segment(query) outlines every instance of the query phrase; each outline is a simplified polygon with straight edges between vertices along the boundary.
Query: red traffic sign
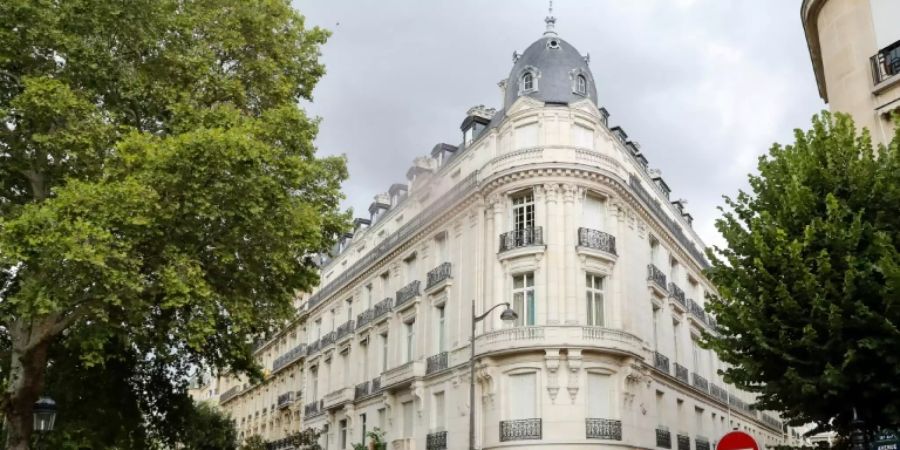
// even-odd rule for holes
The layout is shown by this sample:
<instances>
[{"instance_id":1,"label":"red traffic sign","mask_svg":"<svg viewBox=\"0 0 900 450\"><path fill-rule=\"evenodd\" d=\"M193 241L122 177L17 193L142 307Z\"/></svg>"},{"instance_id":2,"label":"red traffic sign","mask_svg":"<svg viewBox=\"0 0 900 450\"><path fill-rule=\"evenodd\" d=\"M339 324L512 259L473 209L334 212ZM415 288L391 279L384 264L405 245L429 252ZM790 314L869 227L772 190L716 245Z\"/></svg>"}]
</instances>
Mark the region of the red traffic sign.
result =
<instances>
[{"instance_id":1,"label":"red traffic sign","mask_svg":"<svg viewBox=\"0 0 900 450\"><path fill-rule=\"evenodd\" d=\"M752 436L742 431L731 431L723 436L718 443L715 450L760 450L760 447Z\"/></svg>"}]
</instances>

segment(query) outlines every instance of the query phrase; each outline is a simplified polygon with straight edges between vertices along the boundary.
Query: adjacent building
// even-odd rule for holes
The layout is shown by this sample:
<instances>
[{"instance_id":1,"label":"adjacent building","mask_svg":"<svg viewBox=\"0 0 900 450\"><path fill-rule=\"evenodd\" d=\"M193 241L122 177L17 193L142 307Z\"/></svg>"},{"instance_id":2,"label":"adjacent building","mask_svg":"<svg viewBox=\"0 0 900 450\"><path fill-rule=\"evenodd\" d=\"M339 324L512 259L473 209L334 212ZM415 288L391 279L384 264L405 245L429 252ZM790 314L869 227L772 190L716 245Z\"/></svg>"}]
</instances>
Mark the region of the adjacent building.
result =
<instances>
[{"instance_id":1,"label":"adjacent building","mask_svg":"<svg viewBox=\"0 0 900 450\"><path fill-rule=\"evenodd\" d=\"M259 435L283 448L289 445L278 440L291 432L311 427L323 430L322 445L328 449L348 449L376 427L384 431L391 449L468 449L470 407L476 410L475 442L478 449L539 447L543 449L631 448L685 450L708 450L730 429L746 430L766 446L784 442L783 425L774 415L752 409L753 396L725 383L716 372L725 365L697 343L703 332L716 333L716 319L704 310L706 294L714 290L701 271L708 265L683 200L672 199L669 186L622 127L610 125L608 111L601 107L588 59L554 31L555 18L547 17L547 31L521 54L514 53L510 75L500 83L501 108L472 107L461 122L461 143L438 145L411 164L404 181L375 196L367 218L360 219L321 266L321 286L298 299L299 318L256 348L260 363L267 368L267 380L258 384L227 376L215 381L221 407L232 413L242 437ZM475 405L469 405L469 357L473 308L478 315L503 301L519 313L515 323L503 323L499 310L476 326Z\"/></svg>"},{"instance_id":2,"label":"adjacent building","mask_svg":"<svg viewBox=\"0 0 900 450\"><path fill-rule=\"evenodd\" d=\"M900 3L896 0L802 0L801 15L820 97L829 105L831 110L850 114L858 125L869 129L875 143L888 143L893 136L895 129L890 116L900 108Z\"/></svg>"}]
</instances>

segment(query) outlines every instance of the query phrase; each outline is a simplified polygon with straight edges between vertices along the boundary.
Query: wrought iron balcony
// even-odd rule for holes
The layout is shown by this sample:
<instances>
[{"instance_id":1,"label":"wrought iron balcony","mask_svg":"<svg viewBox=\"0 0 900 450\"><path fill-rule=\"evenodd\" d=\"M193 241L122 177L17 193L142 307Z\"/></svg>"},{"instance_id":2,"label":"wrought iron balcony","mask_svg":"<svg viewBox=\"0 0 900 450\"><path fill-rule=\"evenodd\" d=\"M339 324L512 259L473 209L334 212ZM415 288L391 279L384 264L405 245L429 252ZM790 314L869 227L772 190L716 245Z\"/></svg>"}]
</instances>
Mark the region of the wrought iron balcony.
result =
<instances>
[{"instance_id":1,"label":"wrought iron balcony","mask_svg":"<svg viewBox=\"0 0 900 450\"><path fill-rule=\"evenodd\" d=\"M543 245L542 231L542 227L527 227L525 228L504 233L500 235L500 246L499 251L502 252L518 248L536 245Z\"/></svg>"},{"instance_id":2,"label":"wrought iron balcony","mask_svg":"<svg viewBox=\"0 0 900 450\"><path fill-rule=\"evenodd\" d=\"M692 386L705 392L709 392L708 382L705 378L700 375L696 373L692 373Z\"/></svg>"},{"instance_id":3,"label":"wrought iron balcony","mask_svg":"<svg viewBox=\"0 0 900 450\"><path fill-rule=\"evenodd\" d=\"M658 268L652 264L648 264L648 281L652 282L659 288L663 291L666 291L666 275Z\"/></svg>"},{"instance_id":4,"label":"wrought iron balcony","mask_svg":"<svg viewBox=\"0 0 900 450\"><path fill-rule=\"evenodd\" d=\"M728 393L722 388L714 383L710 383L709 387L709 391L710 395L719 400L727 404L728 402Z\"/></svg>"},{"instance_id":5,"label":"wrought iron balcony","mask_svg":"<svg viewBox=\"0 0 900 450\"><path fill-rule=\"evenodd\" d=\"M873 76L873 81L876 86L890 78L900 74L900 40L881 50L875 55L871 57L871 61Z\"/></svg>"},{"instance_id":6,"label":"wrought iron balcony","mask_svg":"<svg viewBox=\"0 0 900 450\"><path fill-rule=\"evenodd\" d=\"M683 290L673 282L668 283L670 297L677 301L680 305L685 306L686 304L685 294Z\"/></svg>"},{"instance_id":7,"label":"wrought iron balcony","mask_svg":"<svg viewBox=\"0 0 900 450\"><path fill-rule=\"evenodd\" d=\"M411 282L407 285L399 290L396 294L396 299L395 308L400 306L412 299L420 295L420 280L416 280Z\"/></svg>"},{"instance_id":8,"label":"wrought iron balcony","mask_svg":"<svg viewBox=\"0 0 900 450\"><path fill-rule=\"evenodd\" d=\"M304 414L307 418L315 416L320 414L324 412L323 405L323 400L317 400L319 401L314 401L305 405L304 408Z\"/></svg>"},{"instance_id":9,"label":"wrought iron balcony","mask_svg":"<svg viewBox=\"0 0 900 450\"><path fill-rule=\"evenodd\" d=\"M426 362L426 374L428 374L442 370L447 369L448 367L448 352L444 351L428 358Z\"/></svg>"},{"instance_id":10,"label":"wrought iron balcony","mask_svg":"<svg viewBox=\"0 0 900 450\"><path fill-rule=\"evenodd\" d=\"M710 450L710 444L707 438L699 436L698 435L695 439L695 450Z\"/></svg>"},{"instance_id":11,"label":"wrought iron balcony","mask_svg":"<svg viewBox=\"0 0 900 450\"><path fill-rule=\"evenodd\" d=\"M363 328L367 325L373 320L375 316L375 312L374 308L369 308L363 312L358 315L356 321L356 329L358 330Z\"/></svg>"},{"instance_id":12,"label":"wrought iron balcony","mask_svg":"<svg viewBox=\"0 0 900 450\"><path fill-rule=\"evenodd\" d=\"M774 429L783 430L783 423L779 420L772 416L768 414L761 414L760 419L767 425Z\"/></svg>"},{"instance_id":13,"label":"wrought iron balcony","mask_svg":"<svg viewBox=\"0 0 900 450\"><path fill-rule=\"evenodd\" d=\"M675 374L676 378L682 381L687 384L689 384L689 377L687 368L683 366L678 363L675 363Z\"/></svg>"},{"instance_id":14,"label":"wrought iron balcony","mask_svg":"<svg viewBox=\"0 0 900 450\"><path fill-rule=\"evenodd\" d=\"M621 420L617 420L600 418L585 418L586 428L586 439L622 440L622 424Z\"/></svg>"},{"instance_id":15,"label":"wrought iron balcony","mask_svg":"<svg viewBox=\"0 0 900 450\"><path fill-rule=\"evenodd\" d=\"M279 395L277 399L277 405L278 409L282 409L287 407L291 405L294 401L294 391L290 391Z\"/></svg>"},{"instance_id":16,"label":"wrought iron balcony","mask_svg":"<svg viewBox=\"0 0 900 450\"><path fill-rule=\"evenodd\" d=\"M376 377L371 380L371 393L376 393L380 391L381 389L381 377Z\"/></svg>"},{"instance_id":17,"label":"wrought iron balcony","mask_svg":"<svg viewBox=\"0 0 900 450\"><path fill-rule=\"evenodd\" d=\"M376 304L373 309L374 310L373 319L371 320L376 320L391 311L393 304L393 299L389 297Z\"/></svg>"},{"instance_id":18,"label":"wrought iron balcony","mask_svg":"<svg viewBox=\"0 0 900 450\"><path fill-rule=\"evenodd\" d=\"M306 355L307 351L307 347L306 344L300 344L289 350L274 360L272 371L275 372Z\"/></svg>"},{"instance_id":19,"label":"wrought iron balcony","mask_svg":"<svg viewBox=\"0 0 900 450\"><path fill-rule=\"evenodd\" d=\"M312 355L316 353L320 350L322 346L321 344L321 340L317 339L311 343L307 346L307 355Z\"/></svg>"},{"instance_id":20,"label":"wrought iron balcony","mask_svg":"<svg viewBox=\"0 0 900 450\"><path fill-rule=\"evenodd\" d=\"M542 439L542 418L528 418L530 419L509 420L500 422L500 441L504 442L520 440L537 440Z\"/></svg>"},{"instance_id":21,"label":"wrought iron balcony","mask_svg":"<svg viewBox=\"0 0 900 450\"><path fill-rule=\"evenodd\" d=\"M690 439L688 435L677 434L677 450L691 450L690 445Z\"/></svg>"},{"instance_id":22,"label":"wrought iron balcony","mask_svg":"<svg viewBox=\"0 0 900 450\"><path fill-rule=\"evenodd\" d=\"M445 262L428 272L427 277L426 290L436 285L445 280L451 278L451 262Z\"/></svg>"},{"instance_id":23,"label":"wrought iron balcony","mask_svg":"<svg viewBox=\"0 0 900 450\"><path fill-rule=\"evenodd\" d=\"M656 446L661 448L670 449L672 444L671 439L671 434L669 430L665 428L659 427L656 430Z\"/></svg>"},{"instance_id":24,"label":"wrought iron balcony","mask_svg":"<svg viewBox=\"0 0 900 450\"><path fill-rule=\"evenodd\" d=\"M703 307L692 299L688 299L688 309L691 315L700 321L700 322L707 323L706 315Z\"/></svg>"},{"instance_id":25,"label":"wrought iron balcony","mask_svg":"<svg viewBox=\"0 0 900 450\"><path fill-rule=\"evenodd\" d=\"M320 340L320 344L321 348L324 348L330 345L334 344L334 343L336 339L336 333L333 331L324 335Z\"/></svg>"},{"instance_id":26,"label":"wrought iron balcony","mask_svg":"<svg viewBox=\"0 0 900 450\"><path fill-rule=\"evenodd\" d=\"M372 393L370 389L371 385L372 384L368 381L361 383L356 385L354 395L354 399L358 399L366 396Z\"/></svg>"},{"instance_id":27,"label":"wrought iron balcony","mask_svg":"<svg viewBox=\"0 0 900 450\"><path fill-rule=\"evenodd\" d=\"M237 395L242 391L241 386L234 386L220 395L219 402L224 403L231 399Z\"/></svg>"},{"instance_id":28,"label":"wrought iron balcony","mask_svg":"<svg viewBox=\"0 0 900 450\"><path fill-rule=\"evenodd\" d=\"M437 431L439 432L429 433L426 438L426 450L447 450L447 431Z\"/></svg>"},{"instance_id":29,"label":"wrought iron balcony","mask_svg":"<svg viewBox=\"0 0 900 450\"><path fill-rule=\"evenodd\" d=\"M355 323L352 319L343 324L338 327L336 333L336 340L339 340L352 334L355 329Z\"/></svg>"},{"instance_id":30,"label":"wrought iron balcony","mask_svg":"<svg viewBox=\"0 0 900 450\"><path fill-rule=\"evenodd\" d=\"M602 251L607 253L616 254L616 244L615 237L608 233L587 228L582 227L578 229L578 245L585 247Z\"/></svg>"},{"instance_id":31,"label":"wrought iron balcony","mask_svg":"<svg viewBox=\"0 0 900 450\"><path fill-rule=\"evenodd\" d=\"M658 352L654 352L654 366L655 368L668 374L670 373L670 363L669 358L662 354Z\"/></svg>"}]
</instances>

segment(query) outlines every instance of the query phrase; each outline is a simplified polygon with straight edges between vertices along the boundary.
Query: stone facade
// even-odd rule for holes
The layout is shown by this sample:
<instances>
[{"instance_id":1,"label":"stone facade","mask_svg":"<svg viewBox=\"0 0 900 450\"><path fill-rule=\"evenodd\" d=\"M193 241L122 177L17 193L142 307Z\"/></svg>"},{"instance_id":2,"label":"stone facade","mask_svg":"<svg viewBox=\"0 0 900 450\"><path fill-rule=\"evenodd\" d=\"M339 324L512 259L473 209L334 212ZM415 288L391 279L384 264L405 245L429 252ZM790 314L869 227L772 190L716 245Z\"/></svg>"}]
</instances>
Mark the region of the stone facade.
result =
<instances>
[{"instance_id":1,"label":"stone facade","mask_svg":"<svg viewBox=\"0 0 900 450\"><path fill-rule=\"evenodd\" d=\"M716 320L704 311L705 295L713 290L701 271L707 264L682 202L671 202L666 184L619 127L608 127L608 113L588 98L564 104L544 102L523 94L500 112L477 110L462 123L477 126L460 147L436 146L429 161L419 158L408 174L409 184L377 197L369 226L360 226L323 265L320 288L298 299L299 318L256 348L259 361L267 370L266 382L254 385L233 376L216 379L220 405L232 414L243 438L257 434L273 442L294 431L310 427L325 430L321 443L328 449L348 449L376 426L385 431L391 449L468 449L469 415L469 359L472 310L479 314L500 302L510 302L520 316L515 323L503 323L498 310L476 326L476 447L485 449L539 446L544 449L619 447L709 450L726 431L737 428L751 432L763 446L782 442L782 425L773 415L751 410L752 396L727 385L716 372L724 365L696 343L702 332L715 332ZM547 67L540 86L550 86Z\"/></svg>"}]
</instances>

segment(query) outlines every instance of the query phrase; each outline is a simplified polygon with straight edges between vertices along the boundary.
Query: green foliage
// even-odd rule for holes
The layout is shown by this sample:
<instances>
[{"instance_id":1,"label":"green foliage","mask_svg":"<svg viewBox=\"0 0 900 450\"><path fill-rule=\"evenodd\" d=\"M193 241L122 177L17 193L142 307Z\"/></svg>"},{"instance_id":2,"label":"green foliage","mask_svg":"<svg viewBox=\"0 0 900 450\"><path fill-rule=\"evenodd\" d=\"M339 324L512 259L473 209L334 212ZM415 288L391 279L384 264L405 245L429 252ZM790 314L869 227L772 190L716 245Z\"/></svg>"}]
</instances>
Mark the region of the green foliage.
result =
<instances>
[{"instance_id":1,"label":"green foliage","mask_svg":"<svg viewBox=\"0 0 900 450\"><path fill-rule=\"evenodd\" d=\"M768 155L759 158L759 175L750 176L751 193L740 192L735 199L725 198L730 210L716 224L729 246L719 250L707 275L717 287L720 297L711 299L710 310L717 316L721 335L707 337L708 343L730 367L724 371L726 381L759 394L757 408L780 411L794 425L811 422L846 433L855 408L868 428L900 425L900 329L900 253L900 131L889 146L873 150L867 131L858 135L850 117L825 113L813 119L813 128L807 132L796 131L794 146L773 146Z\"/></svg>"},{"instance_id":2,"label":"green foliage","mask_svg":"<svg viewBox=\"0 0 900 450\"><path fill-rule=\"evenodd\" d=\"M349 215L339 210L341 182L348 176L343 157L316 158L313 141L319 127L296 104L308 98L325 68L317 61L328 32L304 27L304 19L284 0L241 1L143 0L120 2L105 0L7 0L0 3L0 299L0 325L8 334L12 361L45 367L31 349L50 345L50 365L66 350L68 375L107 370L93 375L114 383L128 415L136 408L147 418L135 436L108 436L93 426L115 424L113 419L91 424L70 418L84 427L68 431L85 442L130 442L139 448L144 435L176 430L173 411L183 407L186 374L200 366L261 375L250 354L250 343L292 317L294 294L311 289L318 281L312 254L329 249L335 236L347 228ZM8 420L17 410L10 403L30 404L42 377L27 376L22 387L6 391L0 405ZM6 380L23 380L23 369L14 364L2 372ZM142 389L150 389L162 401L151 401ZM139 426L135 415L123 423Z\"/></svg>"},{"instance_id":3,"label":"green foliage","mask_svg":"<svg viewBox=\"0 0 900 450\"><path fill-rule=\"evenodd\" d=\"M246 439L243 444L239 448L239 450L268 450L265 441L261 436L257 435L253 435Z\"/></svg>"}]
</instances>

